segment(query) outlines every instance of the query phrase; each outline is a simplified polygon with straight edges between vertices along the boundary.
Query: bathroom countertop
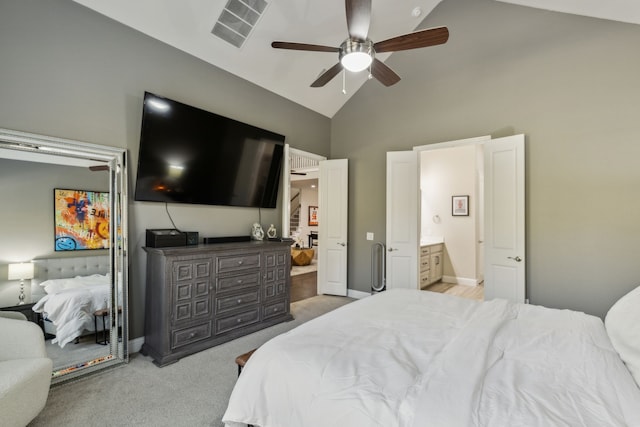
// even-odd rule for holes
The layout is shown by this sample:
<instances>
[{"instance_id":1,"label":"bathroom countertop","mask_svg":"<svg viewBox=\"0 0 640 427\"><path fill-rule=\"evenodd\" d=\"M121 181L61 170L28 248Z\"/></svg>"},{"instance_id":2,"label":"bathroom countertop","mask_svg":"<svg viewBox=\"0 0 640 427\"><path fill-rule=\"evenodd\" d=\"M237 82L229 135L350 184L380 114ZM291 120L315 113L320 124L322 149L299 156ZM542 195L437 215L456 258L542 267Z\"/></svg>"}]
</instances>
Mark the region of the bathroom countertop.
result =
<instances>
[{"instance_id":1,"label":"bathroom countertop","mask_svg":"<svg viewBox=\"0 0 640 427\"><path fill-rule=\"evenodd\" d=\"M431 236L431 237L422 238L420 242L421 247L422 246L426 246L445 243L444 242L444 238L442 237L435 237Z\"/></svg>"}]
</instances>

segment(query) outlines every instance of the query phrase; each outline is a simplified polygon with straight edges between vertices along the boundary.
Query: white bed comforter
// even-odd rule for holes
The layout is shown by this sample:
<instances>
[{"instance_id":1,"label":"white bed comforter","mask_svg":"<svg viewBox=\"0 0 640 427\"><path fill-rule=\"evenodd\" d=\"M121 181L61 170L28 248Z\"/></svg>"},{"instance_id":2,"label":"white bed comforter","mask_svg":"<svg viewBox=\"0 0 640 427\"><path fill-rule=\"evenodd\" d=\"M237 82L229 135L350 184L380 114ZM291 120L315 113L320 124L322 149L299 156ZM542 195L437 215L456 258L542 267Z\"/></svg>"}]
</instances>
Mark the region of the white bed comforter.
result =
<instances>
[{"instance_id":1,"label":"white bed comforter","mask_svg":"<svg viewBox=\"0 0 640 427\"><path fill-rule=\"evenodd\" d=\"M62 348L77 337L81 336L84 330L91 331L95 330L93 313L98 310L107 308L110 295L110 284L92 284L90 286L64 289L52 294L47 294L34 305L33 310L41 313L56 325L56 337L51 343L57 343Z\"/></svg>"},{"instance_id":2,"label":"white bed comforter","mask_svg":"<svg viewBox=\"0 0 640 427\"><path fill-rule=\"evenodd\" d=\"M640 426L640 390L611 344L599 318L568 310L557 310L496 300L483 303L425 291L391 290L350 304L304 324L264 344L249 360L236 384L223 420L230 427L251 424L262 427L409 427L432 426L445 427L494 426Z\"/></svg>"}]
</instances>

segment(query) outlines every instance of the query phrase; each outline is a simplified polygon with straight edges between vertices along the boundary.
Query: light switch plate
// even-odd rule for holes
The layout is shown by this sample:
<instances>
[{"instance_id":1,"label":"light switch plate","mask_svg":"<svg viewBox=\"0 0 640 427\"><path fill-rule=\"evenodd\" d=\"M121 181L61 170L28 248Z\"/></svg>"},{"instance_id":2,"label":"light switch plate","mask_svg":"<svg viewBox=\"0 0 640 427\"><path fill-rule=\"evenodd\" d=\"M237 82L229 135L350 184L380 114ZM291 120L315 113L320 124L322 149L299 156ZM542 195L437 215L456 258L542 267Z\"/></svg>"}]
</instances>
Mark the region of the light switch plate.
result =
<instances>
[{"instance_id":1,"label":"light switch plate","mask_svg":"<svg viewBox=\"0 0 640 427\"><path fill-rule=\"evenodd\" d=\"M367 232L366 235L366 239L370 241L374 240L374 233L370 232Z\"/></svg>"}]
</instances>

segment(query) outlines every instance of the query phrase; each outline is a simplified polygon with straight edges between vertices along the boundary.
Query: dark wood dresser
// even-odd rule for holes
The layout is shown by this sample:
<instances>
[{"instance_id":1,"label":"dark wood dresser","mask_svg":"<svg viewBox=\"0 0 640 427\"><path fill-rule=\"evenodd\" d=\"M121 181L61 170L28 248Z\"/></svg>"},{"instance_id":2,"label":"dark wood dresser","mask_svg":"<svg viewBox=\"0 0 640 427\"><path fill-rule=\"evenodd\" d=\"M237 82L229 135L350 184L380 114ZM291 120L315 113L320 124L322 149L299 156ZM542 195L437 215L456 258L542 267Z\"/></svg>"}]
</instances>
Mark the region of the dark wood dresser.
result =
<instances>
[{"instance_id":1,"label":"dark wood dresser","mask_svg":"<svg viewBox=\"0 0 640 427\"><path fill-rule=\"evenodd\" d=\"M291 267L290 242L252 241L166 248L144 248L147 256L145 323L145 342L140 352L153 357L155 365L162 366L175 362L183 357L284 321L293 320L289 310L290 298L290 271Z\"/></svg>"}]
</instances>

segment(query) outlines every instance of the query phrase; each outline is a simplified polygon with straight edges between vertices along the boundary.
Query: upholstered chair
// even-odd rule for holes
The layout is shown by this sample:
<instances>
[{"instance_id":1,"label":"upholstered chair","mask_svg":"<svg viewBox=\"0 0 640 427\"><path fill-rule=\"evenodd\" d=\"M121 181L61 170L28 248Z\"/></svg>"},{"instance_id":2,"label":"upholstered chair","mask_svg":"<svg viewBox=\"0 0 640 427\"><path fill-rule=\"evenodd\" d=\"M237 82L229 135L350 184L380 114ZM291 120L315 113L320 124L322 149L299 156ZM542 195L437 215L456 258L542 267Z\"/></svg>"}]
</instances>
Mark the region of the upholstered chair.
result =
<instances>
[{"instance_id":1,"label":"upholstered chair","mask_svg":"<svg viewBox=\"0 0 640 427\"><path fill-rule=\"evenodd\" d=\"M37 324L27 321L25 316L20 313L0 311L0 424L4 427L24 427L39 414L46 404L51 381L52 367L52 361L46 355L43 331Z\"/></svg>"}]
</instances>

